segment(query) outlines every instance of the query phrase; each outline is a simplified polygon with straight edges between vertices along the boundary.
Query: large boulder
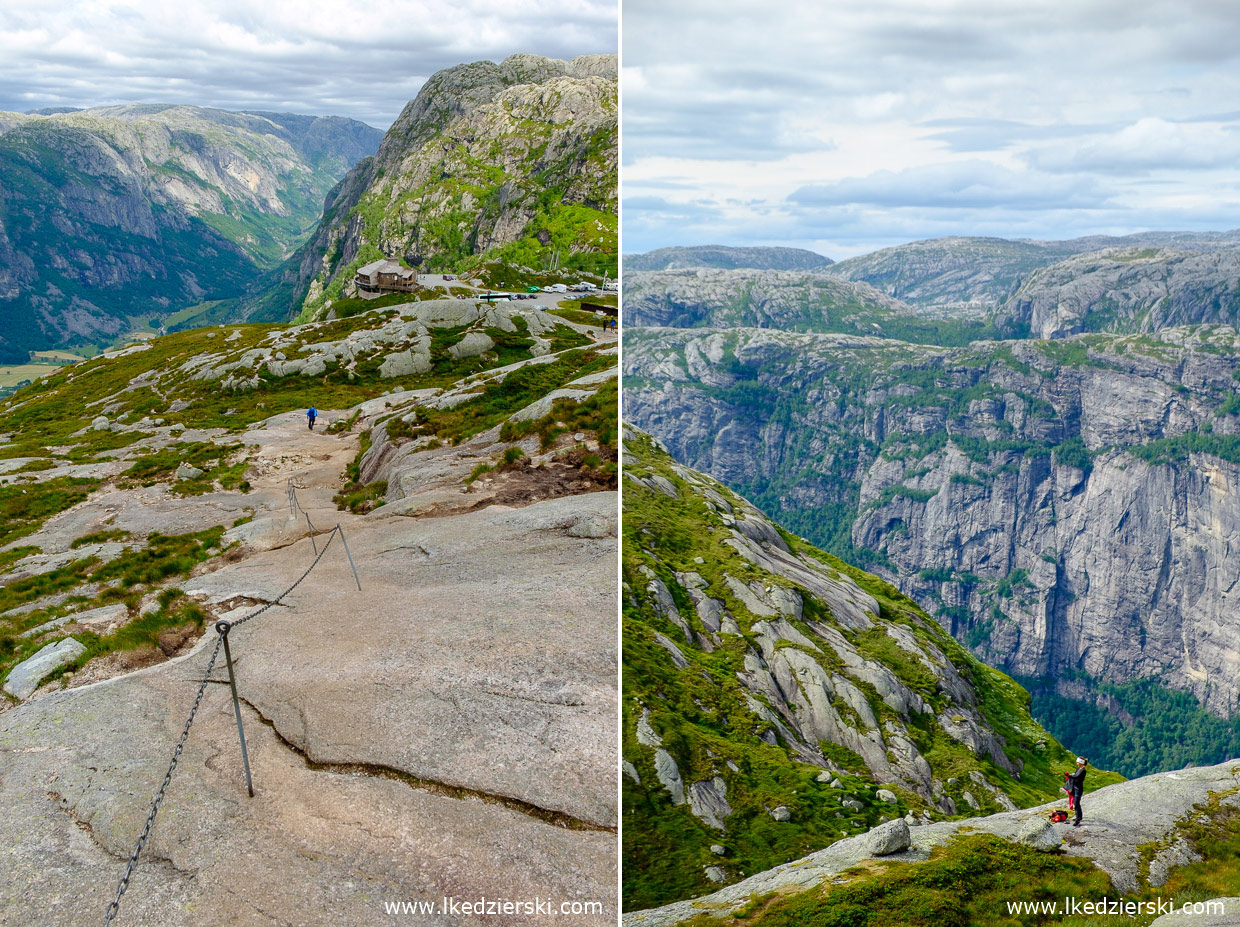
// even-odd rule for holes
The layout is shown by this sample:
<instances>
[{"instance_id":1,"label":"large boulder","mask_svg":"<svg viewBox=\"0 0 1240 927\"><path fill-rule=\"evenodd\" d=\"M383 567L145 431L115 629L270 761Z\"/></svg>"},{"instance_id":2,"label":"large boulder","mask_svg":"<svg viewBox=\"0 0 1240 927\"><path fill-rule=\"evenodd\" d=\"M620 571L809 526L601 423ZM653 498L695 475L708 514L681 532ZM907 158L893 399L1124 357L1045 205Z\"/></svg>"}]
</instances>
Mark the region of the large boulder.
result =
<instances>
[{"instance_id":1,"label":"large boulder","mask_svg":"<svg viewBox=\"0 0 1240 927\"><path fill-rule=\"evenodd\" d=\"M66 639L46 645L35 654L12 669L3 687L3 691L19 699L27 699L35 692L42 680L59 668L72 662L86 650L85 646L73 638Z\"/></svg>"},{"instance_id":2,"label":"large boulder","mask_svg":"<svg viewBox=\"0 0 1240 927\"><path fill-rule=\"evenodd\" d=\"M1062 840L1055 828L1048 819L1041 817L1033 817L1020 827L1016 837L1017 842L1043 852L1051 852L1060 849Z\"/></svg>"},{"instance_id":3,"label":"large boulder","mask_svg":"<svg viewBox=\"0 0 1240 927\"><path fill-rule=\"evenodd\" d=\"M413 353L410 349L389 354L385 357L379 368L379 374L381 378L386 378L426 373L431 369L431 361L428 353Z\"/></svg>"},{"instance_id":4,"label":"large boulder","mask_svg":"<svg viewBox=\"0 0 1240 927\"><path fill-rule=\"evenodd\" d=\"M908 849L911 843L911 837L908 825L903 819L899 818L872 829L867 835L868 848L873 856L884 856L902 852Z\"/></svg>"},{"instance_id":5,"label":"large boulder","mask_svg":"<svg viewBox=\"0 0 1240 927\"><path fill-rule=\"evenodd\" d=\"M454 357L461 358L476 356L492 349L495 343L489 336L481 332L469 332L456 344L448 350Z\"/></svg>"}]
</instances>

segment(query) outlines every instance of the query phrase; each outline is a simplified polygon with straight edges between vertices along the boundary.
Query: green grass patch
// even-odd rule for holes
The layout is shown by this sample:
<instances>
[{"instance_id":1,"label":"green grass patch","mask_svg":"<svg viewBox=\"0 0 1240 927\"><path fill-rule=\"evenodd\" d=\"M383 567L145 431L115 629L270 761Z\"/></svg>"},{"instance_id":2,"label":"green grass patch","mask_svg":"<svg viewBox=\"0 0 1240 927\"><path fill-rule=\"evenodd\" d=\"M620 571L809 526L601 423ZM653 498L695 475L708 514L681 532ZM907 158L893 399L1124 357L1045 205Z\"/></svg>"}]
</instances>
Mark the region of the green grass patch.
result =
<instances>
[{"instance_id":1,"label":"green grass patch","mask_svg":"<svg viewBox=\"0 0 1240 927\"><path fill-rule=\"evenodd\" d=\"M124 588L156 584L172 576L186 575L197 565L221 550L223 527L219 526L195 533L176 535L151 534L144 546L127 550L119 557L102 566L90 574L91 581L99 582L117 581Z\"/></svg>"},{"instance_id":2,"label":"green grass patch","mask_svg":"<svg viewBox=\"0 0 1240 927\"><path fill-rule=\"evenodd\" d=\"M339 510L346 510L356 514L363 514L383 505L388 488L387 481L379 480L363 485L352 481L332 498Z\"/></svg>"},{"instance_id":3,"label":"green grass patch","mask_svg":"<svg viewBox=\"0 0 1240 927\"><path fill-rule=\"evenodd\" d=\"M595 326L601 326L606 318L599 314L574 308L553 308L546 310L551 314L565 319L576 324Z\"/></svg>"},{"instance_id":4,"label":"green grass patch","mask_svg":"<svg viewBox=\"0 0 1240 927\"><path fill-rule=\"evenodd\" d=\"M1063 898L1098 899L1117 896L1108 876L1087 860L1044 853L988 835L964 835L934 849L929 860L917 863L880 863L878 873L860 867L843 874L854 880L842 885L827 883L790 897L755 899L742 917L743 922L768 927L968 927L1024 927L1068 921L1043 915L1008 915L1007 901L1062 902ZM687 922L697 927L720 924L704 915Z\"/></svg>"},{"instance_id":5,"label":"green grass patch","mask_svg":"<svg viewBox=\"0 0 1240 927\"><path fill-rule=\"evenodd\" d=\"M62 477L33 483L0 486L0 545L6 545L19 538L37 530L47 518L85 500L100 484L98 480Z\"/></svg>"},{"instance_id":6,"label":"green grass patch","mask_svg":"<svg viewBox=\"0 0 1240 927\"><path fill-rule=\"evenodd\" d=\"M490 380L477 397L450 409L438 410L419 407L416 426L409 431L411 435L433 435L448 443L457 443L496 425L539 398L577 378L615 366L615 357L597 355L591 351L570 351L550 363L527 365L511 372L499 380Z\"/></svg>"},{"instance_id":7,"label":"green grass patch","mask_svg":"<svg viewBox=\"0 0 1240 927\"><path fill-rule=\"evenodd\" d=\"M77 549L83 546L111 541L122 540L130 537L130 532L123 530L105 530L88 534L75 539L70 545L71 549Z\"/></svg>"}]
</instances>

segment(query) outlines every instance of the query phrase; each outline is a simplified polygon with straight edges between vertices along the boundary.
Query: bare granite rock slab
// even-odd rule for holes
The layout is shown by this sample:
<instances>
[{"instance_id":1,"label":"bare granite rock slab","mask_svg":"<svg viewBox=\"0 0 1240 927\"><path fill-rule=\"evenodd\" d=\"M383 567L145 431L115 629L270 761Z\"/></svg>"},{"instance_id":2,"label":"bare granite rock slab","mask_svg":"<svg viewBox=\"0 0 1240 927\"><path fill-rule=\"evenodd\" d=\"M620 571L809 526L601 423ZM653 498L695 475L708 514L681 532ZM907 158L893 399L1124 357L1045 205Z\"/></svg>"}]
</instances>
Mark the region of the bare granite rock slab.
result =
<instances>
[{"instance_id":1,"label":"bare granite rock slab","mask_svg":"<svg viewBox=\"0 0 1240 927\"><path fill-rule=\"evenodd\" d=\"M1180 910L1162 915L1152 922L1150 927L1233 927L1240 922L1240 898L1228 897L1190 903Z\"/></svg>"}]
</instances>

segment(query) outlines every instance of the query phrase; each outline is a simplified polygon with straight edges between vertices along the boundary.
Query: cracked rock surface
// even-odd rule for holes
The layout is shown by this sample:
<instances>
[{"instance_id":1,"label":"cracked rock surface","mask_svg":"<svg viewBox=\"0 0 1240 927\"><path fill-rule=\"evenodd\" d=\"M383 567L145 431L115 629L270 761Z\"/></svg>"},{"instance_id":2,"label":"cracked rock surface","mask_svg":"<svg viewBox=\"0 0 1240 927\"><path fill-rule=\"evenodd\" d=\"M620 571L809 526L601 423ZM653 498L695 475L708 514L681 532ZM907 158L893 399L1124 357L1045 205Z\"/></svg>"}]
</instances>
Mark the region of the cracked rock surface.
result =
<instances>
[{"instance_id":1,"label":"cracked rock surface","mask_svg":"<svg viewBox=\"0 0 1240 927\"><path fill-rule=\"evenodd\" d=\"M581 538L568 529L583 519L615 525L616 494L588 493L515 508L499 505L440 518L414 518L380 509L364 517L338 512L330 501L341 464L353 454L353 442L307 431L299 415L286 413L247 435L259 448L248 504L260 509L238 532L245 556L182 582L186 592L212 602L267 602L300 576L314 557L304 526L289 518L284 478L299 467L299 500L317 526L342 524L364 588L358 592L339 540L283 604L234 629L231 639L256 795L247 798L233 712L220 658L134 879L122 902L118 923L138 925L408 924L411 914L387 914L384 902L434 901L437 913L416 915L417 923L519 925L558 919L523 915L476 917L438 912L443 898L602 902L602 913L573 918L582 925L614 924L616 916L615 755L615 530ZM71 925L101 921L163 777L217 636L211 630L189 654L129 675L43 694L0 714L0 922L5 925ZM218 523L211 494L179 504Z\"/></svg>"}]
</instances>

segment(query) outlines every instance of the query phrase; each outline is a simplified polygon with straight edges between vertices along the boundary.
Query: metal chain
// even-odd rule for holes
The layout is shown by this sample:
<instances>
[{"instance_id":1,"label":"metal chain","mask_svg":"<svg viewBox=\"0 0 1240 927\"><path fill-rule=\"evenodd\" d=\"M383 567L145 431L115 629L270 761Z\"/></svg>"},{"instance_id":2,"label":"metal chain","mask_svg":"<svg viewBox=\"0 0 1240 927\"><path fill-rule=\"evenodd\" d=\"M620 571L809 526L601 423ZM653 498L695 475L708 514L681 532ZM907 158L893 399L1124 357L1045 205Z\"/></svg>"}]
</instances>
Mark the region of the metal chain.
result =
<instances>
[{"instance_id":1,"label":"metal chain","mask_svg":"<svg viewBox=\"0 0 1240 927\"><path fill-rule=\"evenodd\" d=\"M296 491L299 487L296 484L294 478L290 477L288 480L288 492L290 503L291 517L295 518L298 513L305 515L311 538L326 533L315 527L310 520L309 513L301 504Z\"/></svg>"},{"instance_id":2,"label":"metal chain","mask_svg":"<svg viewBox=\"0 0 1240 927\"><path fill-rule=\"evenodd\" d=\"M147 840L188 737L190 729L198 711L222 646L223 638L218 637L183 730L173 753L170 765L154 800L148 817L118 885L116 896L110 904L105 919L105 927L111 924L118 912L120 900L128 887L130 879ZM306 579L321 560L340 528L336 525L328 534L327 542L303 574L278 596L255 611L231 623L233 628L257 617L279 603Z\"/></svg>"},{"instance_id":3,"label":"metal chain","mask_svg":"<svg viewBox=\"0 0 1240 927\"><path fill-rule=\"evenodd\" d=\"M118 912L120 900L128 887L130 879L147 840L188 737L190 730L203 698L221 648L222 637L217 640L179 740L173 752L170 764L162 783L156 795L144 826L118 885L116 895L110 904L105 919L105 927L111 923Z\"/></svg>"},{"instance_id":4,"label":"metal chain","mask_svg":"<svg viewBox=\"0 0 1240 927\"><path fill-rule=\"evenodd\" d=\"M257 617L273 607L281 603L283 599L296 589L309 575L322 558L339 530L339 525L328 532L328 540L305 572L289 587L274 599L251 613L231 622L231 627L235 627Z\"/></svg>"}]
</instances>

